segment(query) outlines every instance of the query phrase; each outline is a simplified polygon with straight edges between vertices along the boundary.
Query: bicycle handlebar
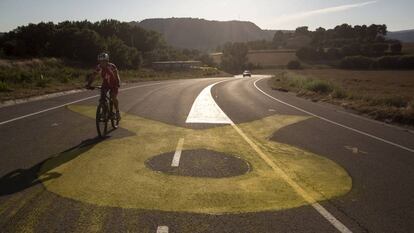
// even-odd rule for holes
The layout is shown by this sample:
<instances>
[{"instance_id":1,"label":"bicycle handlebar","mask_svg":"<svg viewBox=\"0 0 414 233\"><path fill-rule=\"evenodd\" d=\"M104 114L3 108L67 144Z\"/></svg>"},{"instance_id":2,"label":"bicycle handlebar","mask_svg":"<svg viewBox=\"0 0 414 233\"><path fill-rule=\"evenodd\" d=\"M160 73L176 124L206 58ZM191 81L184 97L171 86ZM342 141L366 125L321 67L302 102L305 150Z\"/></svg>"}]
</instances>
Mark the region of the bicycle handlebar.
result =
<instances>
[{"instance_id":1,"label":"bicycle handlebar","mask_svg":"<svg viewBox=\"0 0 414 233\"><path fill-rule=\"evenodd\" d=\"M99 89L100 91L102 88L102 86L85 86L86 89L91 90Z\"/></svg>"}]
</instances>

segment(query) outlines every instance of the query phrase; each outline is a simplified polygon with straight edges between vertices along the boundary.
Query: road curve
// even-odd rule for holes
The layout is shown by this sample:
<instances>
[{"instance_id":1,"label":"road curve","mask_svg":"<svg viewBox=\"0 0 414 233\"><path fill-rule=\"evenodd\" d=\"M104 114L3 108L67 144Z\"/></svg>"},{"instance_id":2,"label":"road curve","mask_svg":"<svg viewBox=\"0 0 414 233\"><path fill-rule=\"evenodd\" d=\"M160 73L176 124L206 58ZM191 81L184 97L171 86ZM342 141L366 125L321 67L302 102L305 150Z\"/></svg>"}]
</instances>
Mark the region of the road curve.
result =
<instances>
[{"instance_id":1,"label":"road curve","mask_svg":"<svg viewBox=\"0 0 414 233\"><path fill-rule=\"evenodd\" d=\"M267 84L268 78L258 76L251 78L222 78L181 80L143 83L125 86L120 95L121 109L124 113L164 124L200 131L222 127L222 124L187 124L186 120L196 98L205 87L218 82L211 90L212 97L224 113L237 125L243 124L278 115L309 118L277 130L269 139L319 155L341 166L352 179L352 189L346 194L318 203L352 232L410 232L414 227L414 182L414 153L404 148L414 149L414 134L408 131L352 115L335 106L307 101L291 94L271 90ZM37 175L45 161L66 151L92 144L103 144L95 139L96 133L93 119L72 111L65 105L81 105L96 106L96 92L82 92L69 95L0 108L0 152L0 228L2 232L32 231L37 232L156 232L160 226L168 226L169 232L338 232L336 228L309 205L281 210L225 214L213 214L137 209L95 205L59 195L46 189ZM108 141L131 137L134 133L126 129L121 128L112 133ZM61 174L51 171L46 178L58 181ZM60 161L61 165L67 165L74 161Z\"/></svg>"}]
</instances>

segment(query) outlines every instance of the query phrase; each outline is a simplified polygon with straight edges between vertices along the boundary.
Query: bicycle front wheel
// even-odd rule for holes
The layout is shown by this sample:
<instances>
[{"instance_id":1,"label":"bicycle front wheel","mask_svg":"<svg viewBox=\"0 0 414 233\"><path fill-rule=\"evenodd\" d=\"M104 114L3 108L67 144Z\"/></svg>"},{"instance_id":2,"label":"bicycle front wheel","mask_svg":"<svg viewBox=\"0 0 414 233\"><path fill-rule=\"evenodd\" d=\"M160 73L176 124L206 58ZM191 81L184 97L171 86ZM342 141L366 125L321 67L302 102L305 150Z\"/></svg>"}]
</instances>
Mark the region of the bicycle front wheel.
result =
<instances>
[{"instance_id":1,"label":"bicycle front wheel","mask_svg":"<svg viewBox=\"0 0 414 233\"><path fill-rule=\"evenodd\" d=\"M106 105L102 103L100 103L97 108L96 117L96 123L97 131L100 138L105 137L107 133L108 119L108 109Z\"/></svg>"}]
</instances>

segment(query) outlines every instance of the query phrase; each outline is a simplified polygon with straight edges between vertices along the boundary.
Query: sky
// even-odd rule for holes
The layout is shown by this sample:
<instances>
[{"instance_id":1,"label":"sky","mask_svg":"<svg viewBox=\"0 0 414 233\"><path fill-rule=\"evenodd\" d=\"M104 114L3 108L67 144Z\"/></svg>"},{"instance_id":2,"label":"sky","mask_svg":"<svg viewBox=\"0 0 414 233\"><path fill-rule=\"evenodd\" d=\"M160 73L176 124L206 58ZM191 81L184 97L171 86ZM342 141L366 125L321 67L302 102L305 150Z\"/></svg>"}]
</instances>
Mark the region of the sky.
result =
<instances>
[{"instance_id":1,"label":"sky","mask_svg":"<svg viewBox=\"0 0 414 233\"><path fill-rule=\"evenodd\" d=\"M68 20L83 20L96 21L109 18L124 21L139 21L149 18L189 17L223 21L234 20L251 21L263 29L294 29L300 26L308 26L312 30L318 27L331 28L343 23L354 25L359 24L387 24L389 30L393 31L409 29L414 29L414 1L409 0L273 0L156 0L32 0L0 0L0 32L6 32L14 29L18 26L48 21L57 22Z\"/></svg>"}]
</instances>

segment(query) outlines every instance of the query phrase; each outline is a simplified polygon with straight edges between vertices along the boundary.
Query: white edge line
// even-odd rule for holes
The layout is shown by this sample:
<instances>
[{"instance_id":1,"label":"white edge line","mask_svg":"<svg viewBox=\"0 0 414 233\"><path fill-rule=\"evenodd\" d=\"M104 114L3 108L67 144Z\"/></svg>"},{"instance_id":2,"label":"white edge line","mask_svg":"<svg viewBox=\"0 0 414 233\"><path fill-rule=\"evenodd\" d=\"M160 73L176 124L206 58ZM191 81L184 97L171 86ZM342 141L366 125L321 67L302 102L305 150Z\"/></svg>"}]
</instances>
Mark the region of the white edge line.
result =
<instances>
[{"instance_id":1,"label":"white edge line","mask_svg":"<svg viewBox=\"0 0 414 233\"><path fill-rule=\"evenodd\" d=\"M316 202L311 205L313 208L327 220L338 230L343 233L352 233L347 227L334 217L331 213L326 210L323 206Z\"/></svg>"},{"instance_id":2,"label":"white edge line","mask_svg":"<svg viewBox=\"0 0 414 233\"><path fill-rule=\"evenodd\" d=\"M53 110L69 105L91 99L98 97L99 97L99 95L95 95L93 96L92 96L78 100L66 103L61 105L46 109L36 112L25 115L11 119L6 121L0 122L0 125L3 125L9 123L26 118L32 116L36 115ZM146 85L142 85L121 89L120 92L126 91L127 90L134 89L142 87L151 86L161 84L160 82L158 83L154 83Z\"/></svg>"},{"instance_id":3,"label":"white edge line","mask_svg":"<svg viewBox=\"0 0 414 233\"><path fill-rule=\"evenodd\" d=\"M261 89L257 86L257 82L262 80L265 78L261 78L261 79L255 81L254 84L255 88L268 97L276 101L293 108L297 110L307 114L313 116L322 120L341 127L352 131L366 136L377 140L396 147L414 153L414 149L409 148L398 144L379 137L373 135L351 127L335 122L326 118L315 114L295 106L287 103L272 96L268 94Z\"/></svg>"},{"instance_id":4,"label":"white edge line","mask_svg":"<svg viewBox=\"0 0 414 233\"><path fill-rule=\"evenodd\" d=\"M178 167L179 165L180 160L183 147L184 143L184 138L180 138L177 145L175 153L173 157L173 159L171 165L173 167Z\"/></svg>"},{"instance_id":5,"label":"white edge line","mask_svg":"<svg viewBox=\"0 0 414 233\"><path fill-rule=\"evenodd\" d=\"M158 226L157 229L156 233L168 233L169 231L169 230L168 226Z\"/></svg>"}]
</instances>

